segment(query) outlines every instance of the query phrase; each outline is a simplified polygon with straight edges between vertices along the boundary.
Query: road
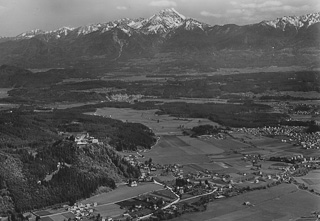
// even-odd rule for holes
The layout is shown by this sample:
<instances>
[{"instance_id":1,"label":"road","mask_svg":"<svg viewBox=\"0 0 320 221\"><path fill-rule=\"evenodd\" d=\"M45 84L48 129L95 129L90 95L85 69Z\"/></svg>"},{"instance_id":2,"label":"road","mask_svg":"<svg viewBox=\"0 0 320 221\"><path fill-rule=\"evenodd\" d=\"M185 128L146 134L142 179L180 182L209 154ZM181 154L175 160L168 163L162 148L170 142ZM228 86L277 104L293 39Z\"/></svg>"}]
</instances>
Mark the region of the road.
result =
<instances>
[{"instance_id":1,"label":"road","mask_svg":"<svg viewBox=\"0 0 320 221\"><path fill-rule=\"evenodd\" d=\"M143 192L138 193L140 194L135 195L133 194L129 197L118 199L113 201L100 204L99 203L96 207L92 207L95 209L101 207L107 206L118 203L119 202L131 199L138 196L142 194L146 194L150 193L154 191L154 189L152 190L147 191ZM70 212L71 211L63 211L59 212L52 214L40 216L43 217L52 217L54 216L66 214ZM135 189L133 188L132 187L132 192L135 193ZM161 186L163 186L164 185L159 185ZM160 184L156 183L158 185ZM84 202L83 200L82 202Z\"/></svg>"},{"instance_id":2,"label":"road","mask_svg":"<svg viewBox=\"0 0 320 221\"><path fill-rule=\"evenodd\" d=\"M179 202L182 202L193 199L204 196L212 194L217 191L218 188L215 188L214 190L208 193L207 193L200 195L195 196L185 199L180 200Z\"/></svg>"}]
</instances>

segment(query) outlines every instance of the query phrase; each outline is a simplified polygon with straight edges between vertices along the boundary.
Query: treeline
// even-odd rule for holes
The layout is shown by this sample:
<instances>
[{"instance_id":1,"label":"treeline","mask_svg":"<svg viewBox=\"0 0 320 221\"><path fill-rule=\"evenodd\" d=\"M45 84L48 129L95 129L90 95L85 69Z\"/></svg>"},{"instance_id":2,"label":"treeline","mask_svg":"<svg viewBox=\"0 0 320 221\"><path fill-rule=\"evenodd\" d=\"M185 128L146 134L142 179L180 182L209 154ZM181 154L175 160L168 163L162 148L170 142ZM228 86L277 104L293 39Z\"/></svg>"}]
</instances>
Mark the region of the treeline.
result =
<instances>
[{"instance_id":1,"label":"treeline","mask_svg":"<svg viewBox=\"0 0 320 221\"><path fill-rule=\"evenodd\" d=\"M0 79L1 77L0 87L4 87L9 88L13 87L18 88L24 87L25 88L38 88L45 87L56 84L63 81L64 79L75 78L80 79L84 78L88 79L93 77L92 75L82 70L78 69L55 69L45 70L38 72L34 72L21 68L15 66L7 65L0 65Z\"/></svg>"},{"instance_id":2,"label":"treeline","mask_svg":"<svg viewBox=\"0 0 320 221\"><path fill-rule=\"evenodd\" d=\"M256 104L250 102L242 104L217 104L211 103L199 104L176 102L174 103L166 103L158 107L160 110L157 114L167 114L178 117L206 118L225 126L236 127L254 127L273 126L278 125L282 121L288 117L288 116L284 114L270 113L266 112L272 107L266 105Z\"/></svg>"},{"instance_id":3,"label":"treeline","mask_svg":"<svg viewBox=\"0 0 320 221\"><path fill-rule=\"evenodd\" d=\"M210 135L219 133L221 129L216 126L215 127L211 125L202 125L194 127L191 130L193 134L192 134L193 136Z\"/></svg>"},{"instance_id":4,"label":"treeline","mask_svg":"<svg viewBox=\"0 0 320 221\"><path fill-rule=\"evenodd\" d=\"M43 112L37 113L32 110L35 108L23 108L12 110L12 112L0 112L0 138L2 141L0 144L0 148L4 147L29 145L35 147L59 139L58 131L67 132L87 132L92 136L100 140L108 142L115 145L118 150L135 150L139 147L148 148L154 144L155 140L155 134L147 127L138 123L126 123L119 120L84 114L83 112L96 110L94 109L98 106L88 106L81 108L74 108L62 110L52 110L52 112Z\"/></svg>"},{"instance_id":5,"label":"treeline","mask_svg":"<svg viewBox=\"0 0 320 221\"><path fill-rule=\"evenodd\" d=\"M156 96L162 98L173 98L186 97L193 98L197 97L210 98L225 97L234 93L242 93L251 92L256 94L260 93L264 93L271 90L278 91L304 91L302 92L315 91L320 92L320 73L316 71L282 72L280 75L278 72L268 73L248 73L225 75L219 75L209 76L203 75L199 76L173 75L167 80L163 82L152 82L145 80L141 81L129 82L115 80L111 81L94 79L95 74L87 76L85 72L72 69L59 69L38 73L33 73L29 71L10 66L0 66L0 76L2 79L0 85L8 87L16 87L9 92L10 97L1 100L16 102L43 102L47 103L68 101L73 102L100 101L107 101L106 96L112 94L112 89L129 94L142 94L148 96ZM259 99L293 100L300 99L292 96L273 96L265 95ZM71 78L78 78L80 82L63 82L63 80ZM109 88L110 92L94 92L98 88Z\"/></svg>"}]
</instances>

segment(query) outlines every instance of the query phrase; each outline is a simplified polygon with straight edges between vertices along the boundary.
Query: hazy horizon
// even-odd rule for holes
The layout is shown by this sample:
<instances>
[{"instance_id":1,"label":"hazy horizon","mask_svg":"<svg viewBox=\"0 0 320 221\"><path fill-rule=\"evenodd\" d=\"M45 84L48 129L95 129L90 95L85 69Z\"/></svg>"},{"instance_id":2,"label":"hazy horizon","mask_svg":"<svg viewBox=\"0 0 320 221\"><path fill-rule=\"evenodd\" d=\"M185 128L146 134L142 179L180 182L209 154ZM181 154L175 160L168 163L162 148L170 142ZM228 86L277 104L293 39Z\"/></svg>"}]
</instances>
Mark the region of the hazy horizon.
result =
<instances>
[{"instance_id":1,"label":"hazy horizon","mask_svg":"<svg viewBox=\"0 0 320 221\"><path fill-rule=\"evenodd\" d=\"M91 24L100 23L116 20L122 18L147 18L165 8L175 8L179 13L210 25L233 24L242 25L256 23L265 20L270 20L285 16L294 15L300 15L317 12L319 11L320 7L318 0L299 1L297 0L270 0L266 1L260 0L159 0L119 0L115 1L107 0L26 0L0 0L0 18L3 22L0 25L0 36L11 37L30 30L39 29L46 31L53 30L66 26L73 27L77 27Z\"/></svg>"}]
</instances>

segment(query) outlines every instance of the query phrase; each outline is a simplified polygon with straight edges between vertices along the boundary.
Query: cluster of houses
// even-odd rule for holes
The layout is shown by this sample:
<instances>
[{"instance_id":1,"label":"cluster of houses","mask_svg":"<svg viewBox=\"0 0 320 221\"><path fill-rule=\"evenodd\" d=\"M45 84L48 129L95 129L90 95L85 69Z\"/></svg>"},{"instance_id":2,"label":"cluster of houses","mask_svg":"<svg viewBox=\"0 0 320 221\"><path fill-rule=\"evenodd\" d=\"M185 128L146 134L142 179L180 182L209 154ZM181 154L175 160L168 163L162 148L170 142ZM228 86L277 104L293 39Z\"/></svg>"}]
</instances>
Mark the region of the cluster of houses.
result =
<instances>
[{"instance_id":1,"label":"cluster of houses","mask_svg":"<svg viewBox=\"0 0 320 221\"><path fill-rule=\"evenodd\" d=\"M211 200L240 194L244 191L263 188L282 183L289 183L294 182L294 176L299 176L299 169L311 170L310 169L320 168L320 158L310 157L299 154L272 156L279 158L272 159L263 157L258 153L243 154L242 160L249 161L253 163L251 168L253 171L234 173L229 174L223 173L220 174L215 171L204 170L191 173L183 173L183 166L175 164L171 165L161 165L152 163L153 160L145 161L145 163L139 162L138 157L130 155L125 159L131 160L140 167L142 174L138 181L150 181L154 180L169 186L173 192L179 196L179 201L175 204L162 210L161 215L166 214L173 217L179 213L183 213L187 210L194 211L193 206L189 208L185 208L181 206L184 199L197 196L208 196ZM272 128L265 128L251 129L245 128L240 130L260 134L276 134L281 135L290 133L295 134L302 129L299 127L274 127ZM262 169L258 162L267 160L271 160L276 161L268 169L267 171L273 170L272 174ZM147 209L154 211L156 208L146 208L138 206L139 208L133 206L131 212L138 216L143 211L147 211ZM160 179L165 176L171 176L172 182L167 182ZM153 213L152 217L156 220L157 214Z\"/></svg>"},{"instance_id":2,"label":"cluster of houses","mask_svg":"<svg viewBox=\"0 0 320 221\"><path fill-rule=\"evenodd\" d=\"M83 133L81 134L77 134L75 138L75 143L76 141L77 145L82 146L80 145L95 144L99 144L99 140L95 138L94 137L89 135L89 133Z\"/></svg>"},{"instance_id":3,"label":"cluster of houses","mask_svg":"<svg viewBox=\"0 0 320 221\"><path fill-rule=\"evenodd\" d=\"M223 133L216 133L218 134L203 135L198 136L198 138L203 139L214 139L221 140L226 139L226 135Z\"/></svg>"},{"instance_id":4,"label":"cluster of houses","mask_svg":"<svg viewBox=\"0 0 320 221\"><path fill-rule=\"evenodd\" d=\"M143 97L144 96L140 94L134 95L129 95L125 93L123 94L114 94L107 97L107 98L109 101L124 102L133 103L142 99Z\"/></svg>"},{"instance_id":5,"label":"cluster of houses","mask_svg":"<svg viewBox=\"0 0 320 221\"><path fill-rule=\"evenodd\" d=\"M289 114L306 115L320 115L319 106L310 104L296 104L298 105L289 106L288 114L289 112ZM303 108L298 108L301 107Z\"/></svg>"},{"instance_id":6,"label":"cluster of houses","mask_svg":"<svg viewBox=\"0 0 320 221\"><path fill-rule=\"evenodd\" d=\"M295 135L303 132L305 128L300 126L281 126L277 127L270 127L250 128L244 128L246 127L240 128L233 128L233 131L237 132L241 132L251 134L257 136L270 136L268 135L277 136L286 136L290 137L292 134Z\"/></svg>"},{"instance_id":7,"label":"cluster of houses","mask_svg":"<svg viewBox=\"0 0 320 221\"><path fill-rule=\"evenodd\" d=\"M98 139L94 137L89 135L89 133L85 132L81 133L77 133L61 132L61 130L58 134L64 137L64 138L74 140L75 143L79 146L84 146L90 144L103 144L103 142L99 142L99 140Z\"/></svg>"},{"instance_id":8,"label":"cluster of houses","mask_svg":"<svg viewBox=\"0 0 320 221\"><path fill-rule=\"evenodd\" d=\"M96 201L95 203L87 204L77 203L70 207L66 207L66 210L69 211L74 214L76 219L79 220L83 219L85 217L89 217L93 215L94 209L97 205Z\"/></svg>"},{"instance_id":9,"label":"cluster of houses","mask_svg":"<svg viewBox=\"0 0 320 221\"><path fill-rule=\"evenodd\" d=\"M273 127L251 128L234 128L233 131L238 132L242 132L250 134L257 136L283 136L287 137L287 139L283 139L280 141L285 142L291 142L297 145L301 146L305 149L319 149L320 147L320 134L319 132L313 133L306 133L304 132L305 128L300 126L281 126L277 127Z\"/></svg>"}]
</instances>

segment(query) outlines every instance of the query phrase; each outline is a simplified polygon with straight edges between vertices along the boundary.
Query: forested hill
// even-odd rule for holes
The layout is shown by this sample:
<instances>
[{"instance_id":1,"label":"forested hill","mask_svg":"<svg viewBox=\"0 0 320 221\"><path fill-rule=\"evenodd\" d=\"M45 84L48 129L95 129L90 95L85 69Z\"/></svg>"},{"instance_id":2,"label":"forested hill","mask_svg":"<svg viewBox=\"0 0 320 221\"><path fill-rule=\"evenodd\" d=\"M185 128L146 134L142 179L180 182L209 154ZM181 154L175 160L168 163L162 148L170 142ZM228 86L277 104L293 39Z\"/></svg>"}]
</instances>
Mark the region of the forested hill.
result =
<instances>
[{"instance_id":1,"label":"forested hill","mask_svg":"<svg viewBox=\"0 0 320 221\"><path fill-rule=\"evenodd\" d=\"M115 152L108 143L112 143L115 148L122 149L129 148L133 149L140 148L147 148L153 145L155 138L150 129L140 124L123 123L121 121L82 114L81 112L73 110L54 110L47 112L35 112L33 108L29 107L0 112L0 189L1 193L0 200L0 216L10 211L26 211L59 203L72 203L76 200L90 196L100 187L115 188L115 183L124 179L139 176L139 170L133 167ZM76 133L84 132L104 142L97 144L91 144L80 146L74 141L74 135L61 137L62 132Z\"/></svg>"}]
</instances>

